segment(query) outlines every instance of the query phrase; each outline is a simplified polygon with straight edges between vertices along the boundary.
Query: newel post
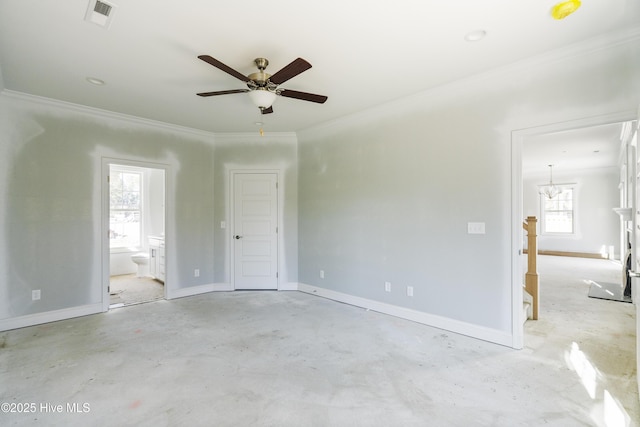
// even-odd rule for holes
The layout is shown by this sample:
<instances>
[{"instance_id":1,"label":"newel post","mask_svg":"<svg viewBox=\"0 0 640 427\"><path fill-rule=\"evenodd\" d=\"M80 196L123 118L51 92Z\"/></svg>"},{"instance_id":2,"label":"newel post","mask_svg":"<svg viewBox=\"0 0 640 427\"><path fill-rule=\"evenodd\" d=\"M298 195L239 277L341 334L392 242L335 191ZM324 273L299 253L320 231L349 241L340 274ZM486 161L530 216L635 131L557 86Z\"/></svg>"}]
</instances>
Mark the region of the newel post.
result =
<instances>
[{"instance_id":1,"label":"newel post","mask_svg":"<svg viewBox=\"0 0 640 427\"><path fill-rule=\"evenodd\" d=\"M523 224L523 228L527 231L528 243L528 270L525 276L525 289L533 297L532 312L532 320L538 320L539 302L539 277L537 271L537 218L534 216L528 216L526 220Z\"/></svg>"}]
</instances>

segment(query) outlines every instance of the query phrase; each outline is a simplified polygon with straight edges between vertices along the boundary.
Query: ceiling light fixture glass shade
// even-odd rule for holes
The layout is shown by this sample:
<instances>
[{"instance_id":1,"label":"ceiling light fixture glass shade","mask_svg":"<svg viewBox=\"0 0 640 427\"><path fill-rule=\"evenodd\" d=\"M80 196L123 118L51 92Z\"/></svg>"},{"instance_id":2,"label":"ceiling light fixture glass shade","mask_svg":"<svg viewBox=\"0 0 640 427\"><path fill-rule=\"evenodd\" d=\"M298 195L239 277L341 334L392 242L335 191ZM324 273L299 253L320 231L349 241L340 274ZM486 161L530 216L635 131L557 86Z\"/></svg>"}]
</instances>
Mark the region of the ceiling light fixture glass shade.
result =
<instances>
[{"instance_id":1,"label":"ceiling light fixture glass shade","mask_svg":"<svg viewBox=\"0 0 640 427\"><path fill-rule=\"evenodd\" d=\"M545 186L542 187L539 192L541 195L545 196L549 199L552 199L562 193L562 189L560 187L556 186L553 184L552 175L552 169L553 165L548 165L550 169L550 180L549 185Z\"/></svg>"},{"instance_id":2,"label":"ceiling light fixture glass shade","mask_svg":"<svg viewBox=\"0 0 640 427\"><path fill-rule=\"evenodd\" d=\"M254 104L261 109L265 109L271 107L277 96L276 93L263 88L258 88L249 92L249 96Z\"/></svg>"}]
</instances>

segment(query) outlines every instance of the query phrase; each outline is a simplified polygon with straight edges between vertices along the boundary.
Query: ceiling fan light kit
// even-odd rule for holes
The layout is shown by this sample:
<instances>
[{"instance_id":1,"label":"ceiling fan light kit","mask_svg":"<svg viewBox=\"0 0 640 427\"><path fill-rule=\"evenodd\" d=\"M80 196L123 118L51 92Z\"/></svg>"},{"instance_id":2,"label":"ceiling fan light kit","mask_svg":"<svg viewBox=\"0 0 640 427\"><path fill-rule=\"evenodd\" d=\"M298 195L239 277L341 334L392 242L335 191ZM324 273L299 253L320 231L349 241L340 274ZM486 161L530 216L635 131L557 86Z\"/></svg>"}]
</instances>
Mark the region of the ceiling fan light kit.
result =
<instances>
[{"instance_id":1,"label":"ceiling fan light kit","mask_svg":"<svg viewBox=\"0 0 640 427\"><path fill-rule=\"evenodd\" d=\"M279 88L278 86L301 73L311 68L311 64L299 57L273 75L266 73L265 69L269 65L269 61L265 58L256 58L254 62L259 71L246 76L208 55L200 55L198 58L242 81L247 85L247 89L236 89L220 91L198 93L197 95L204 97L240 93L248 93L251 100L260 110L261 114L268 114L273 113L272 105L277 97L280 96L318 103L323 103L327 100L326 96L309 93L283 89Z\"/></svg>"},{"instance_id":2,"label":"ceiling fan light kit","mask_svg":"<svg viewBox=\"0 0 640 427\"><path fill-rule=\"evenodd\" d=\"M256 107L257 106L261 111L270 107L271 107L277 96L276 92L271 91L265 88L258 88L253 90L248 93L250 98Z\"/></svg>"}]
</instances>

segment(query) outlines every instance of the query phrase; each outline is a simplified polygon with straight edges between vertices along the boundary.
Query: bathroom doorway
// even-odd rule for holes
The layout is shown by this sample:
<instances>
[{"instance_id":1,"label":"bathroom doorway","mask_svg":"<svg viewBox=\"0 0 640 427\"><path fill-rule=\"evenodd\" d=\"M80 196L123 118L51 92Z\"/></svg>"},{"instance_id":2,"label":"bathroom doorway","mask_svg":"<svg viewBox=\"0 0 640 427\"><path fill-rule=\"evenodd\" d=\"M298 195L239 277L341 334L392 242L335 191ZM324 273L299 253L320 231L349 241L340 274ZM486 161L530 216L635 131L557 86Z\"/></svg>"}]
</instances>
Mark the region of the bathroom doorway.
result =
<instances>
[{"instance_id":1,"label":"bathroom doorway","mask_svg":"<svg viewBox=\"0 0 640 427\"><path fill-rule=\"evenodd\" d=\"M108 309L154 301L165 298L166 265L165 256L165 210L166 192L165 169L152 167L148 164L115 161L107 163L107 194L105 198L108 226Z\"/></svg>"}]
</instances>

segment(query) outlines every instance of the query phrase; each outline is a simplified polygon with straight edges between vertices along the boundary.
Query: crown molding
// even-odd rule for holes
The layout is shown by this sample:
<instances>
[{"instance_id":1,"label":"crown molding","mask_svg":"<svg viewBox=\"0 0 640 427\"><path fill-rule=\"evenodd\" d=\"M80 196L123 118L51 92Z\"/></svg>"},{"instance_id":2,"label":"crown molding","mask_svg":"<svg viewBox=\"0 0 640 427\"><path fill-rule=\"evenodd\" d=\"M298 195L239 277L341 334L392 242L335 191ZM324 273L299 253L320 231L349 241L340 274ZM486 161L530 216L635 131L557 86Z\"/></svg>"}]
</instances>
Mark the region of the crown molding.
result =
<instances>
[{"instance_id":1,"label":"crown molding","mask_svg":"<svg viewBox=\"0 0 640 427\"><path fill-rule=\"evenodd\" d=\"M419 105L423 107L431 105L453 96L457 93L464 93L471 87L477 87L479 83L485 86L489 80L503 80L515 74L521 75L543 67L568 60L572 58L589 56L621 46L627 45L637 48L640 43L640 26L623 29L588 39L580 42L565 46L495 68L434 87L396 100L297 131L299 135L312 135L330 133L359 124L367 123L378 118L387 117L392 109L396 115L400 111Z\"/></svg>"},{"instance_id":2,"label":"crown molding","mask_svg":"<svg viewBox=\"0 0 640 427\"><path fill-rule=\"evenodd\" d=\"M291 144L296 144L298 140L296 132L265 132L263 137L257 132L223 132L221 133L215 133L215 137L216 145L247 143L258 143L263 144L267 143L272 144L278 143Z\"/></svg>"},{"instance_id":3,"label":"crown molding","mask_svg":"<svg viewBox=\"0 0 640 427\"><path fill-rule=\"evenodd\" d=\"M215 139L215 133L192 128L185 127L168 123L115 112L73 103L11 90L7 89L0 90L0 95L12 99L65 110L100 118L126 122L162 130L179 133L186 134L203 138L211 142Z\"/></svg>"},{"instance_id":4,"label":"crown molding","mask_svg":"<svg viewBox=\"0 0 640 427\"><path fill-rule=\"evenodd\" d=\"M209 142L214 142L219 144L248 142L253 143L297 143L297 134L293 132L266 132L264 136L260 136L257 132L215 133L168 123L115 112L82 105L40 96L5 89L0 91L1 96L17 100L65 110L96 117L132 123L148 127L205 138Z\"/></svg>"}]
</instances>

